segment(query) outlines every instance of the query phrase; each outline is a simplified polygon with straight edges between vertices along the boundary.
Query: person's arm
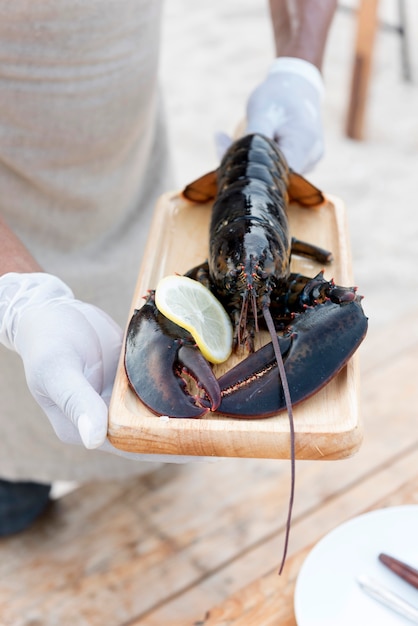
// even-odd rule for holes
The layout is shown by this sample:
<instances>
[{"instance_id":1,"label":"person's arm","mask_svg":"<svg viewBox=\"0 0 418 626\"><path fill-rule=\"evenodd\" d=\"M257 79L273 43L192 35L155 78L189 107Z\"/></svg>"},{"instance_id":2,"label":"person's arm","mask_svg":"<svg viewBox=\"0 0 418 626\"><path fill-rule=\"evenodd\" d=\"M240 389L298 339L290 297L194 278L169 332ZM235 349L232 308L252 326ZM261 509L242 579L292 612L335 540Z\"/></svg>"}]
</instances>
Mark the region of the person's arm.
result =
<instances>
[{"instance_id":1,"label":"person's arm","mask_svg":"<svg viewBox=\"0 0 418 626\"><path fill-rule=\"evenodd\" d=\"M265 79L251 94L247 103L247 133L261 133L277 142L292 169L300 173L308 171L319 161L324 151L324 144L321 114L321 106L324 87L321 71L322 62L328 33L336 6L336 0L270 0L270 9L277 57L273 62Z\"/></svg>"},{"instance_id":2,"label":"person's arm","mask_svg":"<svg viewBox=\"0 0 418 626\"><path fill-rule=\"evenodd\" d=\"M321 69L326 42L329 30L337 5L337 0L270 0L270 11L275 44L275 48L277 57L294 57L306 60Z\"/></svg>"},{"instance_id":3,"label":"person's arm","mask_svg":"<svg viewBox=\"0 0 418 626\"><path fill-rule=\"evenodd\" d=\"M38 272L42 271L40 266L20 240L15 234L7 225L0 216L0 276L10 272L16 272L20 273L29 272Z\"/></svg>"}]
</instances>

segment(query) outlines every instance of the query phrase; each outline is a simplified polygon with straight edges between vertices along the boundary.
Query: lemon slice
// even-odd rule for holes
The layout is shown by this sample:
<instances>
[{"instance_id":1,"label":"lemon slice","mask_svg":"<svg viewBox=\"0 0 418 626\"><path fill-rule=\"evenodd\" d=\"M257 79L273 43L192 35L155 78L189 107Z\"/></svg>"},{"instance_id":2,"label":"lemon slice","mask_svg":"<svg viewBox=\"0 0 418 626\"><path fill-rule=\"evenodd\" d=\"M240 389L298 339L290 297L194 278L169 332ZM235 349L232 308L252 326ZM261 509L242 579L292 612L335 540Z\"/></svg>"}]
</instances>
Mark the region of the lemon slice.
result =
<instances>
[{"instance_id":1,"label":"lemon slice","mask_svg":"<svg viewBox=\"0 0 418 626\"><path fill-rule=\"evenodd\" d=\"M226 360L232 352L232 324L224 308L208 288L196 281L185 276L171 275L161 279L156 288L155 295L156 305L160 312L172 321L190 332L203 355L207 360L213 363L220 363Z\"/></svg>"}]
</instances>

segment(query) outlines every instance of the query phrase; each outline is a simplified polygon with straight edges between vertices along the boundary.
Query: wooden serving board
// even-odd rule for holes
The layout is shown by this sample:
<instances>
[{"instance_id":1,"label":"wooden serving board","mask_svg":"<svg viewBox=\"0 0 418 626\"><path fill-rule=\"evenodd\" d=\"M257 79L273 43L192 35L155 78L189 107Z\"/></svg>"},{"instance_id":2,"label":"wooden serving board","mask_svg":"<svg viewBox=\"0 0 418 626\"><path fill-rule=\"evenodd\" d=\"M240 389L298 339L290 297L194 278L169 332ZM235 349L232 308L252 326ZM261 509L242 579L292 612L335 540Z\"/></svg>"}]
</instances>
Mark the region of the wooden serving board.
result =
<instances>
[{"instance_id":1,"label":"wooden serving board","mask_svg":"<svg viewBox=\"0 0 418 626\"><path fill-rule=\"evenodd\" d=\"M155 454L173 454L224 457L289 458L290 444L288 416L286 412L265 419L236 419L210 412L200 419L170 419L157 417L143 405L129 386L124 367L124 350L123 346L110 405L108 436L114 446L126 451ZM206 259L211 205L196 205L184 199L178 192L163 194L158 201L132 303L127 319L127 325L135 308L139 308L148 289L155 288L160 278L168 274L183 273ZM314 396L294 407L296 443L296 459L337 459L349 456L359 449L362 438L362 431L359 421L358 392L358 364L356 354L334 379ZM335 260L325 270L325 277L345 286L352 285L350 250L344 205L339 198L328 196L326 203L319 208L307 209L292 204L289 208L289 218L292 235L332 251ZM295 256L292 260L292 270L312 277L323 268L313 261ZM218 367L217 376L237 363L237 356L232 356L228 362ZM265 335L260 338L261 344L267 340Z\"/></svg>"}]
</instances>

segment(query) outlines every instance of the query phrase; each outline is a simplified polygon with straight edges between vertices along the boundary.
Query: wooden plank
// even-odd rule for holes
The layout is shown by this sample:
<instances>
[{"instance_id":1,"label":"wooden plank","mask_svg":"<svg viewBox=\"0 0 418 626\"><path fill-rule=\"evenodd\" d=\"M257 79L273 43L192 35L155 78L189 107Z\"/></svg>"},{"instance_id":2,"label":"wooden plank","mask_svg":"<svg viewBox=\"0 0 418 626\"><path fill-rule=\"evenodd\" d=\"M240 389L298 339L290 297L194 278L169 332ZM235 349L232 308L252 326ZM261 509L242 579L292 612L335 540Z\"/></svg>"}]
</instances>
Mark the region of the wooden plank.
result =
<instances>
[{"instance_id":1,"label":"wooden plank","mask_svg":"<svg viewBox=\"0 0 418 626\"><path fill-rule=\"evenodd\" d=\"M349 104L346 123L346 133L348 137L359 140L364 138L364 123L367 99L372 66L372 60L377 24L377 20L378 0L359 0L357 16L357 27Z\"/></svg>"},{"instance_id":2,"label":"wooden plank","mask_svg":"<svg viewBox=\"0 0 418 626\"><path fill-rule=\"evenodd\" d=\"M201 419L159 419L144 406L129 387L121 355L110 407L109 424L109 438L116 447L132 452L230 457L289 458L289 427L285 412L267 419L233 419L211 412ZM354 357L334 380L311 398L295 407L296 457L302 459L335 459L350 456L359 449L362 438L358 407L358 362ZM197 206L185 200L177 192L163 195L158 205L128 319L136 308L141 306L142 298L149 288L154 288L162 276L172 273L183 273L207 258L207 242L202 240L202 233L208 233L211 205ZM352 284L350 252L344 204L338 198L329 197L325 205L309 210L293 205L288 209L292 235L333 251L335 261L325 270L328 277L343 285ZM314 277L322 266L310 260L295 256L292 262L292 270ZM221 374L238 362L235 354L225 365L218 366L216 373ZM262 343L269 339L267 333L260 333Z\"/></svg>"},{"instance_id":3,"label":"wooden plank","mask_svg":"<svg viewBox=\"0 0 418 626\"><path fill-rule=\"evenodd\" d=\"M297 626L293 603L295 586L298 574L303 563L313 546L313 544L301 550L290 559L283 577L278 577L275 571L254 582L236 594L220 605L209 610L202 620L195 621L193 625L206 626L260 626ZM369 510L398 505L418 503L418 482L405 484L402 489L393 492L379 501L372 507L366 508Z\"/></svg>"},{"instance_id":4,"label":"wooden plank","mask_svg":"<svg viewBox=\"0 0 418 626\"><path fill-rule=\"evenodd\" d=\"M83 519L71 529L66 527L65 542L59 531L65 517L58 516L47 532L34 534L32 544L26 542L20 553L12 548L9 555L15 557L13 571L1 575L0 609L4 625L18 626L21 613L37 620L45 626L56 624L87 624L96 626L111 620L117 624L162 624L184 626L187 618L205 611L220 585L234 575L236 583L242 580L242 567L245 560L245 575L253 578L262 561L264 573L275 566L275 556L280 548L281 536L265 542L262 558L257 553L261 548L254 548L235 561L235 568L222 566L215 586L216 567L207 559L214 573L209 580L204 557L216 548L220 552L233 538L237 531L232 530L215 545L212 539L205 548L205 537L194 536L193 542L201 542L200 557L191 550L187 540L190 530L186 528L183 536L176 523L173 536L164 536L171 525L148 528L147 536L135 511L136 490L132 483L130 493L124 492L113 507L95 511L98 515ZM374 490L376 499L387 490L398 489L404 481L416 476L417 453L405 456L402 460L370 478L369 483L356 485L347 499L347 492L323 510L319 505L316 517L308 514L297 533L303 545L321 535L335 524L337 514L341 520L370 504L370 495ZM185 582L192 575L199 604L190 603L190 585ZM155 615L145 611L150 602L161 607ZM241 545L235 539L234 553L241 554ZM178 594L180 606L171 601ZM147 511L150 501L144 496ZM163 507L162 515L167 515L167 509ZM20 591L18 595L13 587L18 586ZM218 538L220 529L214 529ZM292 543L296 536L292 530Z\"/></svg>"},{"instance_id":5,"label":"wooden plank","mask_svg":"<svg viewBox=\"0 0 418 626\"><path fill-rule=\"evenodd\" d=\"M344 521L369 509L383 506L384 499L391 493L391 503L396 504L402 503L401 495L404 489L409 495L408 503L418 503L418 446L412 451L367 478L356 483L350 489L339 491L335 489L333 495L327 497L321 504L295 520L292 526L291 541L289 553L290 561L285 565L284 576L294 580L292 558L307 546L313 545L328 532ZM230 598L241 592L243 580L247 580L246 585L252 585L254 581L268 575L276 582L278 595L282 589L281 577L277 575L278 554L284 538L283 528L279 533L256 545L206 578L199 581L199 589L189 588L180 596L174 596L172 600L161 604L156 610L146 614L133 621L131 626L157 626L161 624L168 626L190 626L204 622L207 611L212 616L211 606L223 605ZM218 593L219 603L207 604L200 613L192 611L205 593L208 598L212 598L216 589ZM278 621L277 626L282 624Z\"/></svg>"},{"instance_id":6,"label":"wooden plank","mask_svg":"<svg viewBox=\"0 0 418 626\"><path fill-rule=\"evenodd\" d=\"M279 578L276 572L262 577L230 598L224 603L208 610L203 619L193 622L197 626L230 626L234 625L251 626L289 626L294 624L293 597L295 583L300 568L309 551L308 547L291 558L283 575Z\"/></svg>"}]
</instances>

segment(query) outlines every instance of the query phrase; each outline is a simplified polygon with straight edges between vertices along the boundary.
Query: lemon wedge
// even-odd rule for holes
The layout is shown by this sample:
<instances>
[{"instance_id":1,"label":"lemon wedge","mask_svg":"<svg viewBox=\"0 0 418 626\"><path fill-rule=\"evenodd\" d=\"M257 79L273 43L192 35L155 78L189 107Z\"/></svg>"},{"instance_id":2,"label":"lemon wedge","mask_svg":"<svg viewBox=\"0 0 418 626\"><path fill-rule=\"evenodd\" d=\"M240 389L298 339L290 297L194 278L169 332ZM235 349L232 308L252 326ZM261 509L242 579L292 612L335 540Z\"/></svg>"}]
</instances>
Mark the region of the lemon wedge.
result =
<instances>
[{"instance_id":1,"label":"lemon wedge","mask_svg":"<svg viewBox=\"0 0 418 626\"><path fill-rule=\"evenodd\" d=\"M155 291L155 303L160 312L173 322L190 332L204 357L212 363L222 363L230 356L232 348L232 338L233 334L231 322L224 308L208 288L196 281L185 276L175 275L169 275L160 280Z\"/></svg>"}]
</instances>

